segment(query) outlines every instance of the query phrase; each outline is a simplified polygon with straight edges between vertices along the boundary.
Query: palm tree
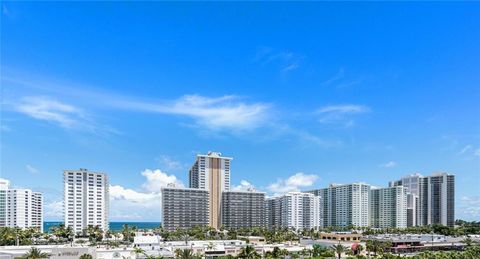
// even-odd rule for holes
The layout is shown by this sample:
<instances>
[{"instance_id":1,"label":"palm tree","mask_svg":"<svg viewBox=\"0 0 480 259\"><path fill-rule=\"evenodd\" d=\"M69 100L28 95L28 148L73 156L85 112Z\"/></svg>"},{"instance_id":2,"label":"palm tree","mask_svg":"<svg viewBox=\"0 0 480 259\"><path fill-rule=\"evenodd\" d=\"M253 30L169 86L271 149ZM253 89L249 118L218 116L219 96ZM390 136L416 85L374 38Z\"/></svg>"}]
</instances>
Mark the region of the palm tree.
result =
<instances>
[{"instance_id":1,"label":"palm tree","mask_svg":"<svg viewBox=\"0 0 480 259\"><path fill-rule=\"evenodd\" d=\"M378 256L377 255L377 252L381 252L382 250L382 242L376 239L372 239L374 240L367 240L366 245L366 249L368 252L369 255L371 253L369 252L374 252L374 257Z\"/></svg>"},{"instance_id":2,"label":"palm tree","mask_svg":"<svg viewBox=\"0 0 480 259\"><path fill-rule=\"evenodd\" d=\"M176 258L181 259L190 259L194 258L194 257L193 253L191 249L176 249L175 252Z\"/></svg>"},{"instance_id":3,"label":"palm tree","mask_svg":"<svg viewBox=\"0 0 480 259\"><path fill-rule=\"evenodd\" d=\"M93 256L89 254L84 254L80 256L79 259L93 259Z\"/></svg>"},{"instance_id":4,"label":"palm tree","mask_svg":"<svg viewBox=\"0 0 480 259\"><path fill-rule=\"evenodd\" d=\"M50 254L42 252L38 249L34 247L32 247L23 257L27 259L33 259L48 258Z\"/></svg>"},{"instance_id":5,"label":"palm tree","mask_svg":"<svg viewBox=\"0 0 480 259\"><path fill-rule=\"evenodd\" d=\"M137 247L134 247L133 252L137 255L146 253L145 252L145 250L141 248Z\"/></svg>"},{"instance_id":6,"label":"palm tree","mask_svg":"<svg viewBox=\"0 0 480 259\"><path fill-rule=\"evenodd\" d=\"M322 246L318 244L314 244L312 247L312 255L313 257L317 257L320 256L320 255L323 251L324 250Z\"/></svg>"},{"instance_id":7,"label":"palm tree","mask_svg":"<svg viewBox=\"0 0 480 259\"><path fill-rule=\"evenodd\" d=\"M334 245L331 247L333 251L337 254L339 259L341 258L341 254L345 252L347 249L347 248L339 243L340 244Z\"/></svg>"},{"instance_id":8,"label":"palm tree","mask_svg":"<svg viewBox=\"0 0 480 259\"><path fill-rule=\"evenodd\" d=\"M240 250L240 252L238 256L239 258L252 259L256 259L261 258L260 254L255 250L253 246L248 245L244 247Z\"/></svg>"}]
</instances>

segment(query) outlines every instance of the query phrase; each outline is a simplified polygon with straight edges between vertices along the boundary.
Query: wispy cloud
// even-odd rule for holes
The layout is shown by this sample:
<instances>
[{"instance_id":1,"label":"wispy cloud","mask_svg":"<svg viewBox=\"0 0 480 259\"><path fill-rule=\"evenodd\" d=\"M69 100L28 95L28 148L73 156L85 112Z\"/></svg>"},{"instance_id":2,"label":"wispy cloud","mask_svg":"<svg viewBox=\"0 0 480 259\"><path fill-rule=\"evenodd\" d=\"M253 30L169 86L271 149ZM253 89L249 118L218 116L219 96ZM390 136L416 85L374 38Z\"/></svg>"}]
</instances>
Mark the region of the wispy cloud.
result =
<instances>
[{"instance_id":1,"label":"wispy cloud","mask_svg":"<svg viewBox=\"0 0 480 259\"><path fill-rule=\"evenodd\" d=\"M84 110L74 105L64 102L52 97L46 96L26 96L17 101L8 103L12 107L14 111L21 113L35 119L47 122L58 126L65 129L88 132L101 135L110 134L118 134L120 132L108 126L96 123Z\"/></svg>"},{"instance_id":2,"label":"wispy cloud","mask_svg":"<svg viewBox=\"0 0 480 259\"><path fill-rule=\"evenodd\" d=\"M268 64L272 64L279 67L282 72L289 72L295 70L299 67L301 62L304 58L303 56L288 50L276 50L271 48L263 47L258 50L254 61L264 66Z\"/></svg>"},{"instance_id":3,"label":"wispy cloud","mask_svg":"<svg viewBox=\"0 0 480 259\"><path fill-rule=\"evenodd\" d=\"M227 95L219 97L207 97L199 95L186 95L174 101L167 101L155 103L149 102L143 102L124 100L115 101L112 103L119 108L142 111L152 112L164 114L182 115L192 118L199 126L203 126L213 130L220 130L227 129L237 131L248 130L256 128L264 124L263 123L268 116L269 105L264 103L247 103L242 101L240 97L231 95Z\"/></svg>"},{"instance_id":4,"label":"wispy cloud","mask_svg":"<svg viewBox=\"0 0 480 259\"><path fill-rule=\"evenodd\" d=\"M27 163L26 168L29 173L35 174L39 173L39 170L31 165L29 163L28 165Z\"/></svg>"},{"instance_id":5,"label":"wispy cloud","mask_svg":"<svg viewBox=\"0 0 480 259\"><path fill-rule=\"evenodd\" d=\"M320 116L318 121L323 124L332 124L341 125L347 127L353 126L355 122L352 116L358 114L366 113L370 111L369 107L362 105L345 104L343 105L331 105L322 107L315 112Z\"/></svg>"},{"instance_id":6,"label":"wispy cloud","mask_svg":"<svg viewBox=\"0 0 480 259\"><path fill-rule=\"evenodd\" d=\"M476 149L474 152L474 156L479 157L480 157L480 148Z\"/></svg>"},{"instance_id":7,"label":"wispy cloud","mask_svg":"<svg viewBox=\"0 0 480 259\"><path fill-rule=\"evenodd\" d=\"M479 218L480 216L480 196L462 196L460 200L460 210L463 215L473 220Z\"/></svg>"},{"instance_id":8,"label":"wispy cloud","mask_svg":"<svg viewBox=\"0 0 480 259\"><path fill-rule=\"evenodd\" d=\"M340 68L337 73L332 76L326 80L320 83L322 85L329 85L333 83L339 81L337 80L343 79L345 75L345 71L344 68Z\"/></svg>"},{"instance_id":9,"label":"wispy cloud","mask_svg":"<svg viewBox=\"0 0 480 259\"><path fill-rule=\"evenodd\" d=\"M280 195L288 192L292 192L299 191L303 188L312 186L319 178L316 174L308 174L300 172L291 176L286 179L279 179L274 183L270 184L267 188L273 195Z\"/></svg>"},{"instance_id":10,"label":"wispy cloud","mask_svg":"<svg viewBox=\"0 0 480 259\"><path fill-rule=\"evenodd\" d=\"M61 102L49 97L41 96L29 96L21 99L19 103L15 105L16 110L21 113L25 114L33 118L50 122L58 125L65 128L70 128L74 127L78 125L80 120L84 120L85 116L83 111L78 108L68 104Z\"/></svg>"},{"instance_id":11,"label":"wispy cloud","mask_svg":"<svg viewBox=\"0 0 480 259\"><path fill-rule=\"evenodd\" d=\"M179 161L178 161L167 155L160 155L159 157L155 159L159 164L161 168L163 168L166 170L175 170L182 169L183 167L182 163Z\"/></svg>"},{"instance_id":12,"label":"wispy cloud","mask_svg":"<svg viewBox=\"0 0 480 259\"><path fill-rule=\"evenodd\" d=\"M464 154L468 151L472 149L474 147L471 145L467 145L463 147L458 153L458 155L460 155Z\"/></svg>"},{"instance_id":13,"label":"wispy cloud","mask_svg":"<svg viewBox=\"0 0 480 259\"><path fill-rule=\"evenodd\" d=\"M397 162L393 161L389 161L383 164L380 164L379 167L386 168L392 168L397 166Z\"/></svg>"}]
</instances>

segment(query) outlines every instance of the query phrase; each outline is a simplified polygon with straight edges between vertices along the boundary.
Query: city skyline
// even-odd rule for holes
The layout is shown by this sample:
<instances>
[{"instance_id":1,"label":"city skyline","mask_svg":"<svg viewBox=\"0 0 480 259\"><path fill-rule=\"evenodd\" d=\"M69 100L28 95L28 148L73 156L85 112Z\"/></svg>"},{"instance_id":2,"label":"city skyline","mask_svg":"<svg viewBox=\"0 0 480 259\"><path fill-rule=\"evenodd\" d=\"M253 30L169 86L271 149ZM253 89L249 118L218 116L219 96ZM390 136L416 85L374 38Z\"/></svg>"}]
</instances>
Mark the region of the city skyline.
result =
<instances>
[{"instance_id":1,"label":"city skyline","mask_svg":"<svg viewBox=\"0 0 480 259\"><path fill-rule=\"evenodd\" d=\"M231 190L244 190L252 187L271 195L326 188L332 183L347 184L362 182L381 187L388 187L389 182L417 172L427 176L440 171L456 175L455 219L480 220L480 133L480 124L478 119L480 42L478 6L466 3L444 3L436 5L405 3L307 3L296 5L285 3L197 4L153 3L148 7L139 3L71 3L67 4L6 2L1 5L2 30L1 65L1 145L0 178L9 179L15 189L25 188L43 193L45 220L63 220L63 170L85 168L110 175L110 221L159 221L161 217L161 188L171 184L188 188L192 157L210 151L219 151L232 158L230 181ZM391 13L399 8L405 13ZM291 12L303 15L290 17Z\"/></svg>"}]
</instances>

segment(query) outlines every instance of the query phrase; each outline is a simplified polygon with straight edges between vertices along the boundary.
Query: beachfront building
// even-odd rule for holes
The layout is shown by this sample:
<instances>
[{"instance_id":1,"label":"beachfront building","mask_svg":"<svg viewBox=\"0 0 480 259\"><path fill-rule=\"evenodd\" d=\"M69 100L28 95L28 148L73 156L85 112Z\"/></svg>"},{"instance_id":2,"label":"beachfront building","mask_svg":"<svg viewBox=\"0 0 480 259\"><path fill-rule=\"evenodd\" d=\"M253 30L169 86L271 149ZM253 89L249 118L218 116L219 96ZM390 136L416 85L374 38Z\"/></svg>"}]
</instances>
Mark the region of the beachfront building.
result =
<instances>
[{"instance_id":1,"label":"beachfront building","mask_svg":"<svg viewBox=\"0 0 480 259\"><path fill-rule=\"evenodd\" d=\"M352 184L332 184L327 188L318 189L307 192L315 195L320 198L323 223L323 227L345 227L349 226L362 227L370 226L370 212L369 207L370 185L363 183L354 183Z\"/></svg>"},{"instance_id":2,"label":"beachfront building","mask_svg":"<svg viewBox=\"0 0 480 259\"><path fill-rule=\"evenodd\" d=\"M403 178L397 181L390 182L390 186L403 186L407 187L409 193L415 195L409 199L412 201L409 207L411 211L416 210L415 213L415 224L422 226L433 224L440 224L452 227L454 226L455 214L455 177L453 174L443 173L438 173L430 176L423 176L419 174L414 174Z\"/></svg>"},{"instance_id":3,"label":"beachfront building","mask_svg":"<svg viewBox=\"0 0 480 259\"><path fill-rule=\"evenodd\" d=\"M9 181L5 179L0 179L0 227L5 227L7 223L7 194L9 186Z\"/></svg>"},{"instance_id":4,"label":"beachfront building","mask_svg":"<svg viewBox=\"0 0 480 259\"><path fill-rule=\"evenodd\" d=\"M241 228L264 227L266 226L266 211L265 192L258 192L254 190L250 190L248 191L227 191L222 193L222 225L226 228Z\"/></svg>"},{"instance_id":5,"label":"beachfront building","mask_svg":"<svg viewBox=\"0 0 480 259\"><path fill-rule=\"evenodd\" d=\"M268 226L269 228L282 227L292 228L297 230L304 229L320 228L322 220L321 217L322 214L320 210L320 197L314 195L309 193L291 192L281 196L268 199L267 204L267 208L268 216L267 214Z\"/></svg>"},{"instance_id":6,"label":"beachfront building","mask_svg":"<svg viewBox=\"0 0 480 259\"><path fill-rule=\"evenodd\" d=\"M39 230L43 233L43 199L42 194L38 192L34 192L28 189L7 189L7 198L6 227L16 227L24 229L29 228L34 228Z\"/></svg>"},{"instance_id":7,"label":"beachfront building","mask_svg":"<svg viewBox=\"0 0 480 259\"><path fill-rule=\"evenodd\" d=\"M370 217L371 221L370 226L376 228L407 228L407 194L406 187L400 186L395 187L377 188L372 187L370 194Z\"/></svg>"},{"instance_id":8,"label":"beachfront building","mask_svg":"<svg viewBox=\"0 0 480 259\"><path fill-rule=\"evenodd\" d=\"M109 227L108 217L109 213L109 186L107 173L95 172L84 169L78 170L64 170L64 222L66 227L72 227L75 233L80 233L89 226L99 226L103 231L107 231Z\"/></svg>"},{"instance_id":9,"label":"beachfront building","mask_svg":"<svg viewBox=\"0 0 480 259\"><path fill-rule=\"evenodd\" d=\"M178 229L187 229L196 226L209 226L209 191L202 189L190 188L165 187L161 189L162 197L162 225L164 229L171 231Z\"/></svg>"},{"instance_id":10,"label":"beachfront building","mask_svg":"<svg viewBox=\"0 0 480 259\"><path fill-rule=\"evenodd\" d=\"M222 192L230 191L230 163L233 158L229 157L223 157L221 153L217 152L208 152L207 155L197 155L196 159L189 172L189 187L207 190L209 197L208 201L209 203L209 225L214 228L219 229L221 226L221 212Z\"/></svg>"}]
</instances>

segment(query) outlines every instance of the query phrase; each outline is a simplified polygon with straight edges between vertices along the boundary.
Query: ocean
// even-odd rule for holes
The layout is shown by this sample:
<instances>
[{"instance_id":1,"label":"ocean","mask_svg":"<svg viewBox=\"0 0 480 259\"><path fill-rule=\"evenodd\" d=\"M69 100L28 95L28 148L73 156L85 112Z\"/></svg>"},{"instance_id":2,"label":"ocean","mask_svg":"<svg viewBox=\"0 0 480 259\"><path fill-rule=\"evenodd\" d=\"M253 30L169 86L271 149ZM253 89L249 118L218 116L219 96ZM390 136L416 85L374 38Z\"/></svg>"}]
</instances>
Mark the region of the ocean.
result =
<instances>
[{"instance_id":1,"label":"ocean","mask_svg":"<svg viewBox=\"0 0 480 259\"><path fill-rule=\"evenodd\" d=\"M124 224L128 224L130 227L134 226L138 229L151 229L159 227L162 224L159 222L109 222L109 227L111 231L121 231L122 229ZM57 226L64 222L44 222L44 230L45 232L49 232L50 228L56 226Z\"/></svg>"}]
</instances>

